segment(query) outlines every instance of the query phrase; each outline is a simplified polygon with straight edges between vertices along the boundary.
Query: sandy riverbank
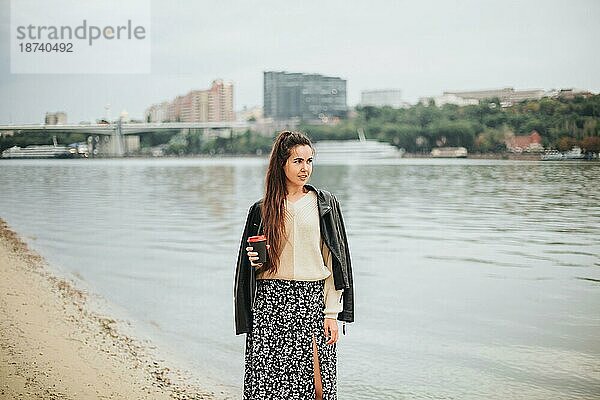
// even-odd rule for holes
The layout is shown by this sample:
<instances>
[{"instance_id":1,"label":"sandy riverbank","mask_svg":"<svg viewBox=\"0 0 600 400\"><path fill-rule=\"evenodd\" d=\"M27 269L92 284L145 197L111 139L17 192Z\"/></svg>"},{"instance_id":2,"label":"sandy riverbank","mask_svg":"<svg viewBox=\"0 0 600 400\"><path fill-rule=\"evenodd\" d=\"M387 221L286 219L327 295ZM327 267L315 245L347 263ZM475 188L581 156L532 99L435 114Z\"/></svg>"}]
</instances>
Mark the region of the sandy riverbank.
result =
<instances>
[{"instance_id":1,"label":"sandy riverbank","mask_svg":"<svg viewBox=\"0 0 600 400\"><path fill-rule=\"evenodd\" d=\"M33 252L0 218L0 399L78 399L216 399L221 397L201 387L196 381L192 383L188 374L153 358L147 346L120 331L118 322L94 310L87 301L87 293L76 288L73 283L57 277L50 273L45 260Z\"/></svg>"}]
</instances>

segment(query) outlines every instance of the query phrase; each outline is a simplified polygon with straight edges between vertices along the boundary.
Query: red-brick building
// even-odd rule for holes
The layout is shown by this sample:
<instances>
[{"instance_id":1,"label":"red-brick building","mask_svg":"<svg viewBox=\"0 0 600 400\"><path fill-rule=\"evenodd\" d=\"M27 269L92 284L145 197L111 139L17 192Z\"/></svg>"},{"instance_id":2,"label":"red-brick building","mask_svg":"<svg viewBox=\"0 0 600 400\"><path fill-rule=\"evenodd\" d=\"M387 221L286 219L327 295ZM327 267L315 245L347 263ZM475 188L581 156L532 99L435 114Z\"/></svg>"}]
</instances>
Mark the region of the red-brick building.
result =
<instances>
[{"instance_id":1,"label":"red-brick building","mask_svg":"<svg viewBox=\"0 0 600 400\"><path fill-rule=\"evenodd\" d=\"M539 152L543 151L542 138L540 134L534 129L529 135L517 136L513 136L507 139L505 142L508 151L517 153L528 152Z\"/></svg>"}]
</instances>

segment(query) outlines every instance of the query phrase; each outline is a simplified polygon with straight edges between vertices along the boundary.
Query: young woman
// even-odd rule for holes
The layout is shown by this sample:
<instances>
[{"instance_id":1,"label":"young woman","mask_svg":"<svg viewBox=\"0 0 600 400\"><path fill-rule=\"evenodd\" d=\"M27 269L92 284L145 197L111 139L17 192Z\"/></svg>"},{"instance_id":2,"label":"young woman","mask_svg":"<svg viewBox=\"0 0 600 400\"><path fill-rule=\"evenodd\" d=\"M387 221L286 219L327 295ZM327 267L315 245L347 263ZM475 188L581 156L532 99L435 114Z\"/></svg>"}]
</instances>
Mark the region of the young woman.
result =
<instances>
[{"instance_id":1,"label":"young woman","mask_svg":"<svg viewBox=\"0 0 600 400\"><path fill-rule=\"evenodd\" d=\"M284 131L279 134L274 142L266 175L264 197L250 207L238 255L234 292L236 334L246 333L244 389L244 400L280 399L284 400L337 399L336 344L339 336L337 320L348 322L354 322L353 276L345 228L338 201L334 195L308 184L313 168L314 149L309 139L303 133ZM248 237L263 234L267 240L267 262L256 263L258 253L246 242Z\"/></svg>"}]
</instances>

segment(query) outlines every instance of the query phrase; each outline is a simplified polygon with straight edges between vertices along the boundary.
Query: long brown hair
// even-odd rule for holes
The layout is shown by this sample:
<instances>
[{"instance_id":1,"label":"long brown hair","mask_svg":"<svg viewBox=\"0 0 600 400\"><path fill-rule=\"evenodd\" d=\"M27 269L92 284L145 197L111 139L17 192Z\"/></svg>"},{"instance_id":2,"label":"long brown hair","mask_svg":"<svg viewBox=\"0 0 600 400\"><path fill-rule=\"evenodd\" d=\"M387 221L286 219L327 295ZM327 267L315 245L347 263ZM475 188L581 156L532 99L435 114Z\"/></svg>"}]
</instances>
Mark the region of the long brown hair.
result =
<instances>
[{"instance_id":1,"label":"long brown hair","mask_svg":"<svg viewBox=\"0 0 600 400\"><path fill-rule=\"evenodd\" d=\"M295 146L302 145L306 145L310 146L314 153L314 148L309 138L304 134L300 132L283 131L279 133L274 142L271 153L265 180L265 193L261 208L265 235L270 248L267 250L269 262L261 268L263 272L272 273L276 273L279 265L279 258L284 245L285 228L284 221L285 200L287 193L286 177L284 168L292 150Z\"/></svg>"}]
</instances>

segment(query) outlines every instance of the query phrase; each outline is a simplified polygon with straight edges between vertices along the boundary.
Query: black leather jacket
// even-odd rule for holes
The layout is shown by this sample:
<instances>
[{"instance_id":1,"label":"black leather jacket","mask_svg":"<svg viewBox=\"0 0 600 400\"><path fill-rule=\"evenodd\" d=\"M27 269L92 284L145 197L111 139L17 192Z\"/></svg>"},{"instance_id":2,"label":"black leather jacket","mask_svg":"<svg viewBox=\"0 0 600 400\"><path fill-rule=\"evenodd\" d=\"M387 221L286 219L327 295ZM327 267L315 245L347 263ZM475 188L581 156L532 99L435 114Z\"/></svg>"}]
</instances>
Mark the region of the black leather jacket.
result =
<instances>
[{"instance_id":1,"label":"black leather jacket","mask_svg":"<svg viewBox=\"0 0 600 400\"><path fill-rule=\"evenodd\" d=\"M342 296L343 304L343 310L338 315L337 319L346 322L354 322L354 304L353 275L345 228L339 204L335 196L328 191L315 188L307 183L305 187L316 192L317 196L321 236L333 256L332 265L334 282L336 290L344 289ZM256 292L255 268L251 266L245 249L248 245L246 241L248 237L262 233L262 219L261 206L262 200L259 200L250 207L240 245L236 269L234 293L235 313L236 335L252 331L252 307Z\"/></svg>"}]
</instances>

